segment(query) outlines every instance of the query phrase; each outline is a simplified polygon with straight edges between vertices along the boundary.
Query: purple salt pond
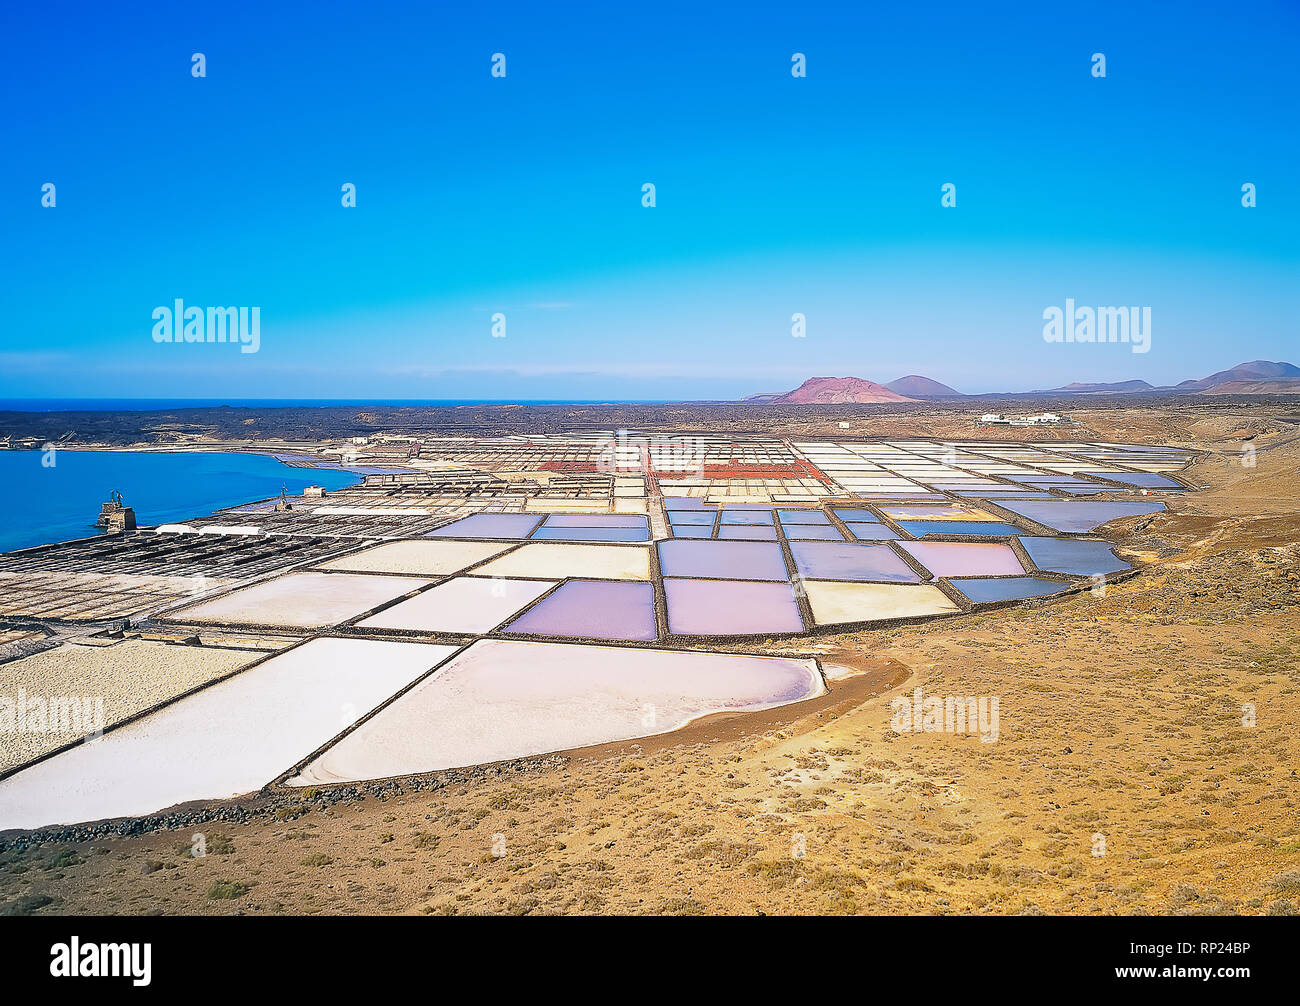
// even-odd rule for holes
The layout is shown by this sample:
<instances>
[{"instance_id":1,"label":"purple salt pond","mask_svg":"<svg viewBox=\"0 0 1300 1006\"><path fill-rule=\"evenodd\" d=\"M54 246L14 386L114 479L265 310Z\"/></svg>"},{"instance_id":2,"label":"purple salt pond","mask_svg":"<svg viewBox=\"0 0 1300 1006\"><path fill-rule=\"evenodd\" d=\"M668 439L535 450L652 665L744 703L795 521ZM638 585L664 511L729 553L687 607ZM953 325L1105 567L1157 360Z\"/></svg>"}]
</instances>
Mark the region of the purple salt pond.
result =
<instances>
[{"instance_id":1,"label":"purple salt pond","mask_svg":"<svg viewBox=\"0 0 1300 1006\"><path fill-rule=\"evenodd\" d=\"M858 545L828 542L790 542L790 548L801 576L807 579L821 579L915 583L920 582L920 576L887 545L875 544Z\"/></svg>"},{"instance_id":2,"label":"purple salt pond","mask_svg":"<svg viewBox=\"0 0 1300 1006\"><path fill-rule=\"evenodd\" d=\"M428 533L427 537L490 538L525 538L541 521L541 516L525 514L475 514L460 519Z\"/></svg>"},{"instance_id":3,"label":"purple salt pond","mask_svg":"<svg viewBox=\"0 0 1300 1006\"><path fill-rule=\"evenodd\" d=\"M839 530L833 526L803 525L789 525L783 524L783 529L788 540L827 540L842 541L843 537Z\"/></svg>"},{"instance_id":4,"label":"purple salt pond","mask_svg":"<svg viewBox=\"0 0 1300 1006\"><path fill-rule=\"evenodd\" d=\"M1025 570L1011 547L1004 544L952 542L900 542L900 546L937 577L968 576L995 576L1023 574Z\"/></svg>"},{"instance_id":5,"label":"purple salt pond","mask_svg":"<svg viewBox=\"0 0 1300 1006\"><path fill-rule=\"evenodd\" d=\"M684 524L689 525L707 525L711 527L715 520L715 513L711 511L668 511L669 522L674 525Z\"/></svg>"},{"instance_id":6,"label":"purple salt pond","mask_svg":"<svg viewBox=\"0 0 1300 1006\"><path fill-rule=\"evenodd\" d=\"M803 632L803 625L791 586L787 583L774 583L739 581L709 581L665 578L663 582L667 604L668 632L680 635L732 635Z\"/></svg>"},{"instance_id":7,"label":"purple salt pond","mask_svg":"<svg viewBox=\"0 0 1300 1006\"><path fill-rule=\"evenodd\" d=\"M1064 533L1086 533L1109 521L1120 517L1146 515L1160 512L1165 509L1164 503L1154 502L1102 501L1068 501L1061 500L1052 502L1020 501L1005 501L999 504L1006 510L1029 518L1045 526Z\"/></svg>"},{"instance_id":8,"label":"purple salt pond","mask_svg":"<svg viewBox=\"0 0 1300 1006\"><path fill-rule=\"evenodd\" d=\"M638 528L643 529L647 527L647 517L636 515L589 514L554 514L545 518L544 527L549 528Z\"/></svg>"},{"instance_id":9,"label":"purple salt pond","mask_svg":"<svg viewBox=\"0 0 1300 1006\"><path fill-rule=\"evenodd\" d=\"M667 577L706 577L724 579L787 581L788 576L780 546L773 542L665 540L657 545L662 574Z\"/></svg>"},{"instance_id":10,"label":"purple salt pond","mask_svg":"<svg viewBox=\"0 0 1300 1006\"><path fill-rule=\"evenodd\" d=\"M759 511L755 510L728 509L722 512L721 525L772 525L773 517L770 510Z\"/></svg>"},{"instance_id":11,"label":"purple salt pond","mask_svg":"<svg viewBox=\"0 0 1300 1006\"><path fill-rule=\"evenodd\" d=\"M776 541L776 529L771 526L751 525L722 525L717 536L721 539L761 541Z\"/></svg>"},{"instance_id":12,"label":"purple salt pond","mask_svg":"<svg viewBox=\"0 0 1300 1006\"><path fill-rule=\"evenodd\" d=\"M570 580L505 627L506 632L579 638L650 641L657 638L653 585L647 583Z\"/></svg>"},{"instance_id":13,"label":"purple salt pond","mask_svg":"<svg viewBox=\"0 0 1300 1006\"><path fill-rule=\"evenodd\" d=\"M794 510L784 509L778 511L778 516L782 525L825 525L829 523L829 519L822 511L809 509L805 510Z\"/></svg>"}]
</instances>

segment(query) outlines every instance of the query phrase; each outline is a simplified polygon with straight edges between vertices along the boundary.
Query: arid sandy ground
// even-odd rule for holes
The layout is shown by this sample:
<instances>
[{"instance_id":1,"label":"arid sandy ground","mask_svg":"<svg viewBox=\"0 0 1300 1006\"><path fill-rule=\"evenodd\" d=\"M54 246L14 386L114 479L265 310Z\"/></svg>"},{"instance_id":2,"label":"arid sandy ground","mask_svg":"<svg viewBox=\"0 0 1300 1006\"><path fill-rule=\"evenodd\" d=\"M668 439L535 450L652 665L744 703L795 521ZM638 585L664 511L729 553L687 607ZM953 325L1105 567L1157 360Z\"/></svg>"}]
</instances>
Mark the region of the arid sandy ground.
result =
<instances>
[{"instance_id":1,"label":"arid sandy ground","mask_svg":"<svg viewBox=\"0 0 1300 1006\"><path fill-rule=\"evenodd\" d=\"M1128 522L1120 543L1153 566L1104 593L897 629L804 640L765 649L848 657L878 670L883 694L844 681L817 707L698 726L682 735L552 760L536 769L439 789L337 803L310 798L301 816L260 816L243 823L206 826L207 856L190 857L191 829L0 853L0 901L9 912L252 913L1213 913L1288 914L1300 910L1300 477L1300 436L1283 428L1257 437L1256 467L1242 467L1237 420L1125 415L1092 425L1106 438L1187 443L1214 451L1190 475L1211 487L1176 504L1174 513ZM919 688L931 696L998 696L1001 734L994 744L972 735L893 733L889 698Z\"/></svg>"}]
</instances>

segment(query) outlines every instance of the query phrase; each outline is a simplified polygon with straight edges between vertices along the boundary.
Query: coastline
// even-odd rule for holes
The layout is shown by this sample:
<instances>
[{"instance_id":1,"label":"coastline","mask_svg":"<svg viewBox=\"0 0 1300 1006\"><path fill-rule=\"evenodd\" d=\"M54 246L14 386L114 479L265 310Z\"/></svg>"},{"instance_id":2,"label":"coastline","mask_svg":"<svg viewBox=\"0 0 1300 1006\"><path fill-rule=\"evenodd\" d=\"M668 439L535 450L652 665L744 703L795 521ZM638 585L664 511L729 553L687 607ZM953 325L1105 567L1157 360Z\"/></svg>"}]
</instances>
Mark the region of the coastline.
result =
<instances>
[{"instance_id":1,"label":"coastline","mask_svg":"<svg viewBox=\"0 0 1300 1006\"><path fill-rule=\"evenodd\" d=\"M143 449L81 446L50 450L0 450L0 465L9 493L0 534L0 554L99 536L95 521L100 506L114 490L122 490L125 504L136 511L137 524L141 529L212 515L273 500L282 486L295 497L308 485L319 483L332 490L355 484L377 470L369 466L350 467L313 456L286 451L223 449L211 446L203 450L178 449L170 446ZM164 461L164 456L184 455L191 460ZM105 458L122 457L124 464L104 464Z\"/></svg>"}]
</instances>

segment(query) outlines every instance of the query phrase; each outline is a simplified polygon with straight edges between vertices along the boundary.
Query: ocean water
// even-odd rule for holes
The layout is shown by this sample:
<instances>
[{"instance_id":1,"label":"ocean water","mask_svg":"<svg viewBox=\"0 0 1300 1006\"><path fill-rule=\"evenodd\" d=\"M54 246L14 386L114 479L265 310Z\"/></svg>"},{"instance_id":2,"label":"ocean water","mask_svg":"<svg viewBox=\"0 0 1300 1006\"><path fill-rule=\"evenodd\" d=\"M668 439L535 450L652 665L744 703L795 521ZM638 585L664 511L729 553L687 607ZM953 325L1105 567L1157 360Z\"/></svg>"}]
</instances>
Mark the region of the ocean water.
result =
<instances>
[{"instance_id":1,"label":"ocean water","mask_svg":"<svg viewBox=\"0 0 1300 1006\"><path fill-rule=\"evenodd\" d=\"M123 494L125 505L134 507L139 526L175 522L280 494L282 485L294 496L313 483L332 490L357 483L361 476L350 471L294 468L268 456L245 453L193 452L162 453L59 450L55 451L0 451L0 552L94 535L100 506L115 488Z\"/></svg>"}]
</instances>

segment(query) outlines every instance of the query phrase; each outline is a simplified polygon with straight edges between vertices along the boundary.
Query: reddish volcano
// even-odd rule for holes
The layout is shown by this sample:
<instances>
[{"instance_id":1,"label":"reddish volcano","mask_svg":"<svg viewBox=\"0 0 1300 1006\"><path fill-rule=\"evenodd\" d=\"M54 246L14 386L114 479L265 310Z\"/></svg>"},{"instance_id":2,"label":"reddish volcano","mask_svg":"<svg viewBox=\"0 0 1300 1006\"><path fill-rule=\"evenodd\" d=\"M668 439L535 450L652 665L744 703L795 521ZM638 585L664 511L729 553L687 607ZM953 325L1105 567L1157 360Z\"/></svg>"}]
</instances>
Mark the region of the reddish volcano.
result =
<instances>
[{"instance_id":1,"label":"reddish volcano","mask_svg":"<svg viewBox=\"0 0 1300 1006\"><path fill-rule=\"evenodd\" d=\"M915 400L899 394L876 382L853 377L836 378L828 377L818 377L807 380L798 388L773 400L773 404L846 404L869 403L907 402Z\"/></svg>"}]
</instances>

